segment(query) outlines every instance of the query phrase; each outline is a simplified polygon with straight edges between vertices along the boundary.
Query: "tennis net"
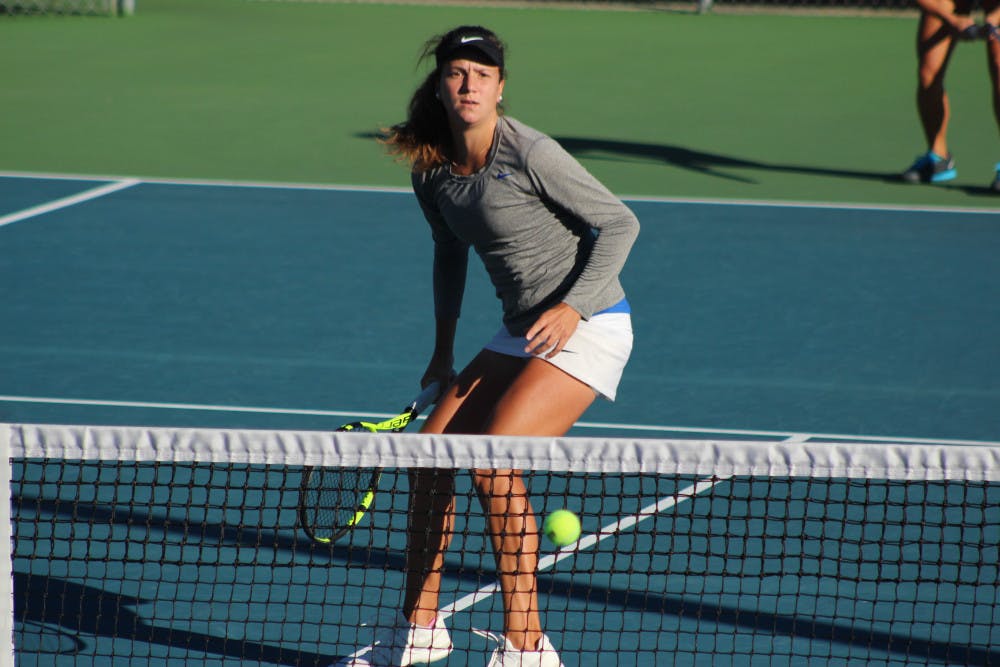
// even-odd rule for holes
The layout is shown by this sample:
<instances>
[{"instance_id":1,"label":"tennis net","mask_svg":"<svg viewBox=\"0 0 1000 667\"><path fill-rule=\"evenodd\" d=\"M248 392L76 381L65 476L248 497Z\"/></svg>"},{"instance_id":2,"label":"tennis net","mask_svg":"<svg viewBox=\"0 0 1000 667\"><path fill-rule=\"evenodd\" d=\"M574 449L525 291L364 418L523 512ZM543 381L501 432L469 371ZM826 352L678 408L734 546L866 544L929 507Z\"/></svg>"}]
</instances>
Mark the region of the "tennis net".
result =
<instances>
[{"instance_id":1,"label":"tennis net","mask_svg":"<svg viewBox=\"0 0 1000 667\"><path fill-rule=\"evenodd\" d=\"M401 606L406 545L408 469L522 468L538 516L566 506L582 518L584 533L578 542L559 550L543 541L537 579L542 622L565 665L1000 664L1000 446L573 438L532 438L30 425L0 425L12 501L0 529L12 529L12 557L6 564L13 612L4 622L20 665L328 665L366 645ZM441 665L484 665L502 637L502 608L491 547L468 475L457 476L456 537L445 559L441 609L456 649ZM372 510L352 532L330 545L313 544L298 527L297 506L304 466L385 468Z\"/></svg>"}]
</instances>

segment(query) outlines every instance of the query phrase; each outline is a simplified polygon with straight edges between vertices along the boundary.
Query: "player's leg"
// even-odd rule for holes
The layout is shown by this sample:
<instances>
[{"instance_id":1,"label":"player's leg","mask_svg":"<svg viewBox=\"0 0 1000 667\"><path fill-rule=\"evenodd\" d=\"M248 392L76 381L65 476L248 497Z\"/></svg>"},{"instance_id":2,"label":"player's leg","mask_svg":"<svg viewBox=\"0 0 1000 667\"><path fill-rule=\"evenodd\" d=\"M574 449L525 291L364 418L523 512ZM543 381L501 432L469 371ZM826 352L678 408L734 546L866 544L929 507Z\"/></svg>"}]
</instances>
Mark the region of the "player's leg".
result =
<instances>
[{"instance_id":1,"label":"player's leg","mask_svg":"<svg viewBox=\"0 0 1000 667\"><path fill-rule=\"evenodd\" d=\"M948 64L955 46L955 41L950 27L938 16L923 12L920 19L917 36L917 56L918 60L916 105L927 148L927 153L919 157L903 175L905 180L913 182L938 182L955 177L947 142L947 132L950 115L950 106L944 82Z\"/></svg>"},{"instance_id":2,"label":"player's leg","mask_svg":"<svg viewBox=\"0 0 1000 667\"><path fill-rule=\"evenodd\" d=\"M511 356L488 350L482 350L455 379L451 386L447 388L420 430L425 433L483 433L500 399L525 367L529 359Z\"/></svg>"},{"instance_id":3,"label":"player's leg","mask_svg":"<svg viewBox=\"0 0 1000 667\"><path fill-rule=\"evenodd\" d=\"M512 435L556 436L565 434L592 404L597 395L591 387L552 364L540 358L531 358L498 401L485 428L485 432Z\"/></svg>"},{"instance_id":4,"label":"player's leg","mask_svg":"<svg viewBox=\"0 0 1000 667\"><path fill-rule=\"evenodd\" d=\"M406 556L406 587L402 613L393 626L381 628L373 642L341 660L338 665L361 667L395 664L421 664L441 660L449 655L453 647L448 629L437 619L444 553L452 538L454 522L454 470L421 469L410 472L410 513L407 533L408 545ZM481 432L496 402L524 366L526 360L486 351L477 357L445 392L421 429L428 433L459 432L472 433Z\"/></svg>"},{"instance_id":5,"label":"player's leg","mask_svg":"<svg viewBox=\"0 0 1000 667\"><path fill-rule=\"evenodd\" d=\"M992 103L995 119L1000 130L1000 38L994 37L987 37L986 44L987 65L992 89ZM984 0L983 7L985 20L995 26L1000 24L1000 0ZM994 180L991 187L1000 193L1000 161L995 166Z\"/></svg>"},{"instance_id":6,"label":"player's leg","mask_svg":"<svg viewBox=\"0 0 1000 667\"><path fill-rule=\"evenodd\" d=\"M427 433L475 433L521 435L563 435L591 404L597 394L590 387L543 360L517 358L485 350L474 359L442 397L421 431ZM486 515L501 584L505 613L505 636L516 649L534 649L542 636L538 607L536 576L539 549L538 526L519 470L475 470L472 477ZM444 551L450 541L453 523L452 492L449 481L438 472L422 471L414 474L413 501L407 563L408 576L404 612L411 622L427 625L433 621L438 607Z\"/></svg>"},{"instance_id":7,"label":"player's leg","mask_svg":"<svg viewBox=\"0 0 1000 667\"><path fill-rule=\"evenodd\" d=\"M452 538L454 527L454 487L455 471L443 469L416 469L409 472L410 488L406 559L406 587L403 604L403 614L409 622L428 627L434 624L439 606L438 599L445 553Z\"/></svg>"},{"instance_id":8,"label":"player's leg","mask_svg":"<svg viewBox=\"0 0 1000 667\"><path fill-rule=\"evenodd\" d=\"M478 469L473 471L473 481L487 520L488 536L494 551L504 610L504 636L515 648L533 650L542 636L538 601L536 572L539 558L539 530L520 470L500 469Z\"/></svg>"},{"instance_id":9,"label":"player's leg","mask_svg":"<svg viewBox=\"0 0 1000 667\"><path fill-rule=\"evenodd\" d=\"M454 486L454 470L415 470L410 473L411 487L407 553L407 582L402 613L411 621L423 625L430 625L436 617L444 556L452 537L454 522L453 504ZM421 433L481 433L497 402L524 366L527 360L483 350L459 375L455 381L444 393L422 427Z\"/></svg>"},{"instance_id":10,"label":"player's leg","mask_svg":"<svg viewBox=\"0 0 1000 667\"><path fill-rule=\"evenodd\" d=\"M488 520L490 535L497 561L505 612L505 637L514 648L534 651L543 636L539 612L536 575L539 547L539 531L522 476L519 470L475 470L474 483ZM596 395L592 388L544 360L531 358L498 401L484 431L489 434L555 436L564 435L592 403Z\"/></svg>"},{"instance_id":11,"label":"player's leg","mask_svg":"<svg viewBox=\"0 0 1000 667\"><path fill-rule=\"evenodd\" d=\"M918 33L918 73L917 106L928 149L942 156L948 155L947 136L947 127L950 116L950 106L944 83L946 70L954 48L954 41L949 28L939 17L924 13L921 18Z\"/></svg>"}]
</instances>

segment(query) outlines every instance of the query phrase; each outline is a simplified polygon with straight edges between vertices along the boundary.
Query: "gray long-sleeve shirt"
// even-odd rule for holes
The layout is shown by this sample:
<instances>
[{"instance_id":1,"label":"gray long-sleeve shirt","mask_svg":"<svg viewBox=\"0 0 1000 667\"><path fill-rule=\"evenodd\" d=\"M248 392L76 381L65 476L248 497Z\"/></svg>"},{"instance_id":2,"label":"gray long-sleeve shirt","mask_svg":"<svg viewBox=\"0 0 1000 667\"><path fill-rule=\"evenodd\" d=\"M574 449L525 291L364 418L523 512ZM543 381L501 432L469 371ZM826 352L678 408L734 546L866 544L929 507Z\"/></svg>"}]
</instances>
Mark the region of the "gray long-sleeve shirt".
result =
<instances>
[{"instance_id":1,"label":"gray long-sleeve shirt","mask_svg":"<svg viewBox=\"0 0 1000 667\"><path fill-rule=\"evenodd\" d=\"M508 117L501 116L485 168L469 176L455 176L446 164L412 176L414 192L431 227L435 244L434 265L435 312L438 318L458 318L463 297L469 246L474 247L481 258L502 303L504 323L513 334L522 336L543 311L563 301L586 318L621 301L625 295L618 276L639 230L637 216L550 137Z\"/></svg>"}]
</instances>

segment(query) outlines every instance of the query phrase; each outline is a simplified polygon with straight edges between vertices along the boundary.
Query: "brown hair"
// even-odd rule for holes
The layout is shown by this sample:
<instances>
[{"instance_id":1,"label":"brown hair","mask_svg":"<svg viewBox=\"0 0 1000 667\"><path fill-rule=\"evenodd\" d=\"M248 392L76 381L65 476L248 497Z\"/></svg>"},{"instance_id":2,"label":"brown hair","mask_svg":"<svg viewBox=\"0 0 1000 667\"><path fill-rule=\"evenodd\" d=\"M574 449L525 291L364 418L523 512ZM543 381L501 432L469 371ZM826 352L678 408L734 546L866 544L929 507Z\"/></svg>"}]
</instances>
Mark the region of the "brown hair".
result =
<instances>
[{"instance_id":1,"label":"brown hair","mask_svg":"<svg viewBox=\"0 0 1000 667\"><path fill-rule=\"evenodd\" d=\"M432 38L425 44L418 62L435 56L435 66L410 98L406 120L383 130L380 142L387 146L388 153L410 163L414 172L422 172L448 161L452 140L446 112L437 96L442 64L440 51L445 44L451 42L457 34L480 36L489 41L503 54L505 47L498 37L491 31L479 26L460 26L442 35ZM501 62L500 69L501 80L506 79L506 70ZM503 113L502 107L498 107L498 112Z\"/></svg>"}]
</instances>

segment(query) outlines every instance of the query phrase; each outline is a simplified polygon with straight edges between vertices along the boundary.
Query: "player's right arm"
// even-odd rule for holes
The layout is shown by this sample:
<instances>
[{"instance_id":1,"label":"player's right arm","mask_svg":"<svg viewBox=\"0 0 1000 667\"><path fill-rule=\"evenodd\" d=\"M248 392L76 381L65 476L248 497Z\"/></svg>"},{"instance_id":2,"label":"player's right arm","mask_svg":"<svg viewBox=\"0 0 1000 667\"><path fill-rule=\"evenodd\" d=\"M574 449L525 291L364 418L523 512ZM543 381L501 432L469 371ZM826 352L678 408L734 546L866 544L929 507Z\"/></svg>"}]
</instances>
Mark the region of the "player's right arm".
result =
<instances>
[{"instance_id":1,"label":"player's right arm","mask_svg":"<svg viewBox=\"0 0 1000 667\"><path fill-rule=\"evenodd\" d=\"M435 319L435 341L432 356L421 382L421 386L426 386L432 382L439 382L442 387L447 387L454 378L454 345L467 274L468 254L468 247L458 242L442 243L435 241L433 284Z\"/></svg>"},{"instance_id":2,"label":"player's right arm","mask_svg":"<svg viewBox=\"0 0 1000 667\"><path fill-rule=\"evenodd\" d=\"M421 381L421 386L425 387L436 381L443 387L447 387L453 380L455 375L454 366L454 343L457 326L457 318L448 319L436 318L435 344L433 353Z\"/></svg>"},{"instance_id":3,"label":"player's right arm","mask_svg":"<svg viewBox=\"0 0 1000 667\"><path fill-rule=\"evenodd\" d=\"M422 210L431 228L434 243L433 260L433 289L435 321L435 342L430 361L421 382L423 387L433 382L440 382L442 387L447 387L454 378L454 344L467 276L469 245L454 235L444 219L424 190L423 185L414 177L414 190Z\"/></svg>"}]
</instances>

